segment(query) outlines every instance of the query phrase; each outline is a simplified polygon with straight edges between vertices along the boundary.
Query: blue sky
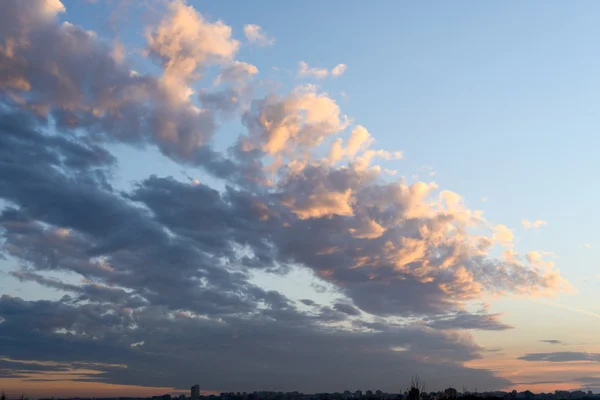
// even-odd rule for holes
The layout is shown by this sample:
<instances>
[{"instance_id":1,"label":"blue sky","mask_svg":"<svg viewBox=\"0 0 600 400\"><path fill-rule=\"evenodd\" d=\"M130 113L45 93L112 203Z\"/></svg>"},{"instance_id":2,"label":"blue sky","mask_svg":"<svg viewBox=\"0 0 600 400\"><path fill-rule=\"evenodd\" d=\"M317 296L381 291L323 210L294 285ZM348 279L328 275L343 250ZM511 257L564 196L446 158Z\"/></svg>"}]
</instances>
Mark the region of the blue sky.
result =
<instances>
[{"instance_id":1,"label":"blue sky","mask_svg":"<svg viewBox=\"0 0 600 400\"><path fill-rule=\"evenodd\" d=\"M494 379L508 379L513 385L540 389L578 387L577 377L597 377L600 367L586 359L567 360L569 372L556 371L556 363L529 363L523 355L559 351L599 354L600 308L597 301L600 284L600 262L597 257L599 216L595 213L598 191L594 174L600 167L597 105L600 91L597 17L600 3L588 1L569 4L553 1L498 3L461 1L449 3L378 1L375 5L358 2L215 2L190 0L186 3L211 23L220 20L231 28L232 37L240 42L239 51L231 51L231 59L197 67L198 77L183 80L196 94L203 90L218 93L213 81L233 60L255 65L259 72L250 79L255 100L274 92L284 99L302 85L311 84L310 93L321 93L351 119L350 125L324 136L323 147L314 151L325 159L336 135L346 140L357 125L366 127L374 140L371 148L403 152L402 159L376 160L382 168L398 170L397 174L380 181L435 182L439 188L460 194L468 210L483 210L487 229L502 224L514 232L513 244L502 247L498 242L485 257L502 259L502 251L512 247L524 260L527 252L552 252L544 256L576 290L572 293L558 292L544 299L505 290L500 296L487 289L494 277L476 277L481 293L474 287L459 293L455 305L471 310L481 302L490 303L485 312L494 322L494 328L440 328L440 336L457 332L466 342L502 352L484 352L482 357L451 359L465 368L491 369ZM131 2L61 0L66 10L47 22L58 31L63 20L91 32L110 49L118 41L126 50L125 60L119 64L163 85L167 68L149 56L148 38L170 23L169 4L185 4L177 1ZM297 303L306 298L322 305L324 314L341 303L355 307L363 321L383 321L390 326L441 316L416 304L405 313L378 309L353 288L352 272L360 263L339 275L314 263L315 249L306 244L304 258L296 254L288 275L231 264L228 268L251 275L247 283L266 290L274 290ZM142 201L165 231L180 233L157 216L162 208L135 197L137 183L149 189L149 175L173 178L192 187L186 175L224 193L227 186L243 191L250 189L237 181L217 177L185 157L163 155L159 149L168 141L161 131L145 145L127 143L116 136L100 145L119 159L110 180L118 191L110 193L124 201ZM18 260L21 254L16 247L5 248L9 258L0 262L0 293L29 301L45 299L58 304L64 290L17 273L37 271L45 276L51 273L30 259ZM210 146L223 155L239 136L253 138L241 114L226 120L216 117L218 127ZM340 76L321 79L299 75L299 62L330 71L341 63L348 67ZM243 34L246 24L257 24L275 42L268 46L253 45ZM151 385L133 377L128 381L111 378L93 390L112 390L110 385L127 384L132 392ZM71 285L87 285L78 271L61 268L51 276ZM252 194L258 199L270 199L284 209L291 204L263 188ZM300 190L281 177L276 189L296 200L302 197L293 191ZM57 100L48 107L56 120L64 110L80 112ZM98 275L92 283L127 289L126 284ZM169 312L194 313L177 302L177 308L166 300L153 306L167 307ZM0 201L26 209L26 203L0 191ZM326 216L317 211L316 223L343 213L343 202ZM290 215L304 228L303 206L296 204ZM286 164L305 156L291 148L283 157ZM98 126L81 126L79 138L93 135ZM275 237L269 245L283 253L294 245L283 246ZM12 88L1 87L3 102L12 102ZM522 220L546 222L536 229L526 229ZM161 388L181 389L180 382L164 380ZM32 87L30 96L53 97L40 88ZM566 342L560 349L539 341L552 339ZM545 375L554 377L555 385L536 385ZM195 95L180 104L203 107ZM261 168L273 156L262 148ZM378 305L395 304L393 292ZM461 265L451 265L457 279L461 277ZM334 180L312 190L328 190ZM166 49L151 49L168 59ZM3 353L0 345L0 359L17 357ZM302 303L299 314L313 306ZM186 212L199 212L194 203ZM516 273L510 279L527 281ZM276 259L278 267L290 259ZM446 279L443 270L434 279ZM22 381L5 381L9 387ZM61 136L60 129L46 129ZM497 380L489 387L503 387ZM515 328L501 327L498 320ZM400 262L393 271L403 270Z\"/></svg>"}]
</instances>

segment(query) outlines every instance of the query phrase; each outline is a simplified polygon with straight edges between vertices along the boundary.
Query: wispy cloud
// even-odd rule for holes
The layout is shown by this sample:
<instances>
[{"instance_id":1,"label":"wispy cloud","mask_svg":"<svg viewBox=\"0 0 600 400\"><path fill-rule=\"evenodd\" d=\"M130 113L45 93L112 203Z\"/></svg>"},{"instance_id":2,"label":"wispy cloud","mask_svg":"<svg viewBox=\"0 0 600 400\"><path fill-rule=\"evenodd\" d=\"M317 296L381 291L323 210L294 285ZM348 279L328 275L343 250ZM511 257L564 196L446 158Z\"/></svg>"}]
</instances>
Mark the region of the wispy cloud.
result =
<instances>
[{"instance_id":1,"label":"wispy cloud","mask_svg":"<svg viewBox=\"0 0 600 400\"><path fill-rule=\"evenodd\" d=\"M600 353L574 352L554 352L552 353L532 353L519 357L520 360L541 362L539 361L553 362L564 362L583 361L587 361L600 362Z\"/></svg>"},{"instance_id":2,"label":"wispy cloud","mask_svg":"<svg viewBox=\"0 0 600 400\"><path fill-rule=\"evenodd\" d=\"M600 314L587 310L567 305L559 303L546 299L538 299L540 302L559 308L575 312L580 314L589 316L600 319Z\"/></svg>"},{"instance_id":3,"label":"wispy cloud","mask_svg":"<svg viewBox=\"0 0 600 400\"><path fill-rule=\"evenodd\" d=\"M326 78L329 74L329 70L325 68L310 67L306 62L300 60L299 64L298 75L302 77L307 77L305 76L313 77L318 79L322 79Z\"/></svg>"},{"instance_id":4,"label":"wispy cloud","mask_svg":"<svg viewBox=\"0 0 600 400\"><path fill-rule=\"evenodd\" d=\"M522 219L522 224L525 229L537 229L543 226L548 224L548 222L543 220L540 220L530 221L526 219Z\"/></svg>"},{"instance_id":5,"label":"wispy cloud","mask_svg":"<svg viewBox=\"0 0 600 400\"><path fill-rule=\"evenodd\" d=\"M564 345L565 343L560 340L550 339L546 339L548 340L539 340L539 342L555 345Z\"/></svg>"},{"instance_id":6,"label":"wispy cloud","mask_svg":"<svg viewBox=\"0 0 600 400\"><path fill-rule=\"evenodd\" d=\"M244 33L247 39L250 44L255 44L263 47L275 45L275 39L267 34L259 25L253 24L248 24L244 26Z\"/></svg>"},{"instance_id":7,"label":"wispy cloud","mask_svg":"<svg viewBox=\"0 0 600 400\"><path fill-rule=\"evenodd\" d=\"M331 71L331 75L334 77L338 77L344 74L347 69L347 66L344 64L338 64L338 65L334 67Z\"/></svg>"},{"instance_id":8,"label":"wispy cloud","mask_svg":"<svg viewBox=\"0 0 600 400\"><path fill-rule=\"evenodd\" d=\"M343 75L347 68L346 64L339 64L330 70L326 68L318 67L313 67L309 66L305 61L299 61L298 75L301 77L312 77L318 79L324 79L330 75L335 78Z\"/></svg>"}]
</instances>

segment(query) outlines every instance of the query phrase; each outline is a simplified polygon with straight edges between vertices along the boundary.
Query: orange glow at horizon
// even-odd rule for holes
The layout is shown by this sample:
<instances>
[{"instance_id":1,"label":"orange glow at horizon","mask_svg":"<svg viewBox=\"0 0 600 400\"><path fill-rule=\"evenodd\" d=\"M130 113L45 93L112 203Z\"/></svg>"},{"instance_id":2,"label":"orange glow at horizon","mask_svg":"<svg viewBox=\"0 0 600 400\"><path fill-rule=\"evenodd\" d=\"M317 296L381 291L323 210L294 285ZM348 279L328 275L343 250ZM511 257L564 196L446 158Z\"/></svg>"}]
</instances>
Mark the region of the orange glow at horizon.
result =
<instances>
[{"instance_id":1,"label":"orange glow at horizon","mask_svg":"<svg viewBox=\"0 0 600 400\"><path fill-rule=\"evenodd\" d=\"M187 393L187 391L166 387L150 387L131 385L125 385L85 381L80 381L76 379L89 379L102 372L90 370L73 370L66 372L53 372L27 373L18 378L0 378L0 387L6 394L8 398L18 398L23 393L25 397L34 398L67 397L147 397L166 394L181 393Z\"/></svg>"},{"instance_id":2,"label":"orange glow at horizon","mask_svg":"<svg viewBox=\"0 0 600 400\"><path fill-rule=\"evenodd\" d=\"M29 398L70 397L147 397L168 394L187 394L188 390L177 389L170 387L150 387L131 385L125 385L85 381L78 381L78 379L91 379L102 372L89 369L74 369L69 371L29 373L17 378L0 378L0 386L10 399L18 397L23 393ZM510 358L489 358L475 360L465 363L465 367L490 370L500 377L508 379L516 384L500 389L504 391L516 390L521 391L529 390L535 393L550 392L557 390L575 390L585 387L577 378L583 376L600 376L600 364L586 361L566 362L531 362ZM205 395L219 393L212 390L202 390Z\"/></svg>"},{"instance_id":3,"label":"orange glow at horizon","mask_svg":"<svg viewBox=\"0 0 600 400\"><path fill-rule=\"evenodd\" d=\"M600 364L588 361L556 362L543 361L532 362L515 358L494 358L490 357L466 362L465 367L490 370L498 376L514 382L511 386L501 389L505 391L515 390L520 391L530 390L535 393L550 392L557 390L575 390L585 388L584 384L576 379L585 376L600 376Z\"/></svg>"}]
</instances>

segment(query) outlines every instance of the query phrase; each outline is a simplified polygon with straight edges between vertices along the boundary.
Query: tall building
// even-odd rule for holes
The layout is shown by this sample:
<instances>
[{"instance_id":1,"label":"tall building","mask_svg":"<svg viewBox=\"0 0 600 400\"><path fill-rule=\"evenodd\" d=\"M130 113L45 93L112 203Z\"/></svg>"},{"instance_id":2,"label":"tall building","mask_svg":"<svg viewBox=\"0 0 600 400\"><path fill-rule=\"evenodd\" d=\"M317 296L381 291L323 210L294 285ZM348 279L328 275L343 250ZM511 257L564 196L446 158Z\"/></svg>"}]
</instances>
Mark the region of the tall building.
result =
<instances>
[{"instance_id":1,"label":"tall building","mask_svg":"<svg viewBox=\"0 0 600 400\"><path fill-rule=\"evenodd\" d=\"M197 384L191 387L191 400L199 400L200 394L200 388L198 384Z\"/></svg>"}]
</instances>

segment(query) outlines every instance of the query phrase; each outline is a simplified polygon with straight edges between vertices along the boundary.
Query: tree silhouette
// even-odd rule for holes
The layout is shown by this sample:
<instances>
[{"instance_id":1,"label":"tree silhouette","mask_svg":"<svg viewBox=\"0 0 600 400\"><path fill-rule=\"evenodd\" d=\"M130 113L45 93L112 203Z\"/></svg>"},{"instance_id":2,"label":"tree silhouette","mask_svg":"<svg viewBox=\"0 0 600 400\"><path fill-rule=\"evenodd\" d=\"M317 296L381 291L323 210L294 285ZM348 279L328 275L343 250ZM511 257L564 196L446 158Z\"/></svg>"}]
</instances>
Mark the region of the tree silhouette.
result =
<instances>
[{"instance_id":1,"label":"tree silhouette","mask_svg":"<svg viewBox=\"0 0 600 400\"><path fill-rule=\"evenodd\" d=\"M4 391L2 391L0 396L0 400L5 400L7 399Z\"/></svg>"},{"instance_id":2,"label":"tree silhouette","mask_svg":"<svg viewBox=\"0 0 600 400\"><path fill-rule=\"evenodd\" d=\"M408 400L419 400L420 396L421 393L425 391L426 385L426 383L420 379L419 375L415 375L415 376L411 378L411 387L408 393Z\"/></svg>"},{"instance_id":3,"label":"tree silhouette","mask_svg":"<svg viewBox=\"0 0 600 400\"><path fill-rule=\"evenodd\" d=\"M445 390L443 394L443 398L449 400L455 400L458 396L457 390L451 387L446 389Z\"/></svg>"}]
</instances>

